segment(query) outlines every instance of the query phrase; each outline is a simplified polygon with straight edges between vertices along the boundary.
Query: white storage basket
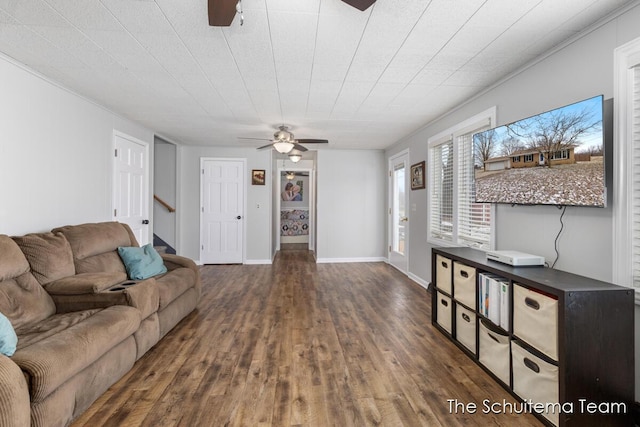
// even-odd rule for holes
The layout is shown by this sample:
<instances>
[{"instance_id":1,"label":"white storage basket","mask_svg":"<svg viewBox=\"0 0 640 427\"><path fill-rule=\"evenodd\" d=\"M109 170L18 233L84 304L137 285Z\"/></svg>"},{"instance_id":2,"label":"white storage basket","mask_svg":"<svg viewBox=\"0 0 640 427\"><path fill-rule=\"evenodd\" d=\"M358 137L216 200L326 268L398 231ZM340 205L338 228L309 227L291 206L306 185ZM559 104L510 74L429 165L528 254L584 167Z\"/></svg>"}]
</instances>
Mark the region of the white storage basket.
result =
<instances>
[{"instance_id":1,"label":"white storage basket","mask_svg":"<svg viewBox=\"0 0 640 427\"><path fill-rule=\"evenodd\" d=\"M479 328L479 361L508 386L510 383L510 340L508 336L488 328L485 324L486 320L481 320Z\"/></svg>"},{"instance_id":2,"label":"white storage basket","mask_svg":"<svg viewBox=\"0 0 640 427\"><path fill-rule=\"evenodd\" d=\"M449 259L440 255L436 255L436 287L440 290L445 292L451 296L452 290L452 261Z\"/></svg>"},{"instance_id":3,"label":"white storage basket","mask_svg":"<svg viewBox=\"0 0 640 427\"><path fill-rule=\"evenodd\" d=\"M469 310L458 304L456 304L456 340L463 345L475 355L476 353L476 316L474 311Z\"/></svg>"},{"instance_id":4,"label":"white storage basket","mask_svg":"<svg viewBox=\"0 0 640 427\"><path fill-rule=\"evenodd\" d=\"M442 293L437 291L437 313L436 315L437 323L448 332L451 333L452 331L452 304L451 299Z\"/></svg>"},{"instance_id":5,"label":"white storage basket","mask_svg":"<svg viewBox=\"0 0 640 427\"><path fill-rule=\"evenodd\" d=\"M515 335L554 360L558 360L558 337L557 333L558 329L558 301L546 295L528 289L522 286L514 284L513 307L513 331Z\"/></svg>"},{"instance_id":6,"label":"white storage basket","mask_svg":"<svg viewBox=\"0 0 640 427\"><path fill-rule=\"evenodd\" d=\"M543 360L522 347L517 341L514 341L512 347L513 379L513 391L519 396L525 400L530 400L535 403L544 404L544 410L541 414L556 425L559 424L559 401L558 367Z\"/></svg>"},{"instance_id":7,"label":"white storage basket","mask_svg":"<svg viewBox=\"0 0 640 427\"><path fill-rule=\"evenodd\" d=\"M454 299L464 304L470 308L475 309L476 297L476 272L475 268L454 261L453 266L453 281Z\"/></svg>"}]
</instances>

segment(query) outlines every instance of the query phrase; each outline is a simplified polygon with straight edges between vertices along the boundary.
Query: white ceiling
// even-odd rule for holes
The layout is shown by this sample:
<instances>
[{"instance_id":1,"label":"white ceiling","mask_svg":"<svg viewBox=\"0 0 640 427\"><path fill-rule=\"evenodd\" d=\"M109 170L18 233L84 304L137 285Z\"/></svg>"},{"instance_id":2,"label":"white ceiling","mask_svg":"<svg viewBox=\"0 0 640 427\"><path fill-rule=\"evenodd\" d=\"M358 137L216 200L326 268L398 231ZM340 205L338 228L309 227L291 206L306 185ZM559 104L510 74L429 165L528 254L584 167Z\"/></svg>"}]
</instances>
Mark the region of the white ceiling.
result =
<instances>
[{"instance_id":1,"label":"white ceiling","mask_svg":"<svg viewBox=\"0 0 640 427\"><path fill-rule=\"evenodd\" d=\"M240 141L237 137L269 138L280 123L290 125L297 138L327 138L333 148L385 148L628 3L632 0L379 0L364 13L338 0L243 0L244 26L237 16L230 28L208 27L207 0L0 0L0 51L70 89L144 125L170 140L193 145L262 145L261 141Z\"/></svg>"}]
</instances>

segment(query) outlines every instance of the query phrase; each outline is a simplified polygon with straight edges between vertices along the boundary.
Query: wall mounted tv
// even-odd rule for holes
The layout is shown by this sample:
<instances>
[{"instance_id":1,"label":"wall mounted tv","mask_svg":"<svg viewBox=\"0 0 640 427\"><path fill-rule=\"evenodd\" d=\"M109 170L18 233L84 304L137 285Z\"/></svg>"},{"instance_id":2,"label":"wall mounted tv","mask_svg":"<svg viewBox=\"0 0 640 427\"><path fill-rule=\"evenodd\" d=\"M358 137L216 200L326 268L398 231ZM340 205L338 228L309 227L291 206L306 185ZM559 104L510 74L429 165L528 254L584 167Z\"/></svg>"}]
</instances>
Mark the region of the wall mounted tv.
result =
<instances>
[{"instance_id":1,"label":"wall mounted tv","mask_svg":"<svg viewBox=\"0 0 640 427\"><path fill-rule=\"evenodd\" d=\"M581 206L606 207L603 117L603 96L595 97L546 112L473 135L474 153L475 201L479 203L497 203L537 205Z\"/></svg>"}]
</instances>

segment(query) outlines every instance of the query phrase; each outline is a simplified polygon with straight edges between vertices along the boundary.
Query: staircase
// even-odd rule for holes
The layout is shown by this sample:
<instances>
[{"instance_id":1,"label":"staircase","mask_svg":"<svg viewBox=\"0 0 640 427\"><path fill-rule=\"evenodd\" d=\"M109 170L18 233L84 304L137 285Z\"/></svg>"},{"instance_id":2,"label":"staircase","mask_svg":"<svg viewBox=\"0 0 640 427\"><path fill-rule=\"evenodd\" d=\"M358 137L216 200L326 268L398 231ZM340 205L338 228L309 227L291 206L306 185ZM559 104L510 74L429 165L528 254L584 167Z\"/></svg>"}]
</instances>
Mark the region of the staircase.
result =
<instances>
[{"instance_id":1,"label":"staircase","mask_svg":"<svg viewBox=\"0 0 640 427\"><path fill-rule=\"evenodd\" d=\"M153 245L156 250L159 254L176 254L176 250L172 247L162 239L155 234L153 236Z\"/></svg>"}]
</instances>

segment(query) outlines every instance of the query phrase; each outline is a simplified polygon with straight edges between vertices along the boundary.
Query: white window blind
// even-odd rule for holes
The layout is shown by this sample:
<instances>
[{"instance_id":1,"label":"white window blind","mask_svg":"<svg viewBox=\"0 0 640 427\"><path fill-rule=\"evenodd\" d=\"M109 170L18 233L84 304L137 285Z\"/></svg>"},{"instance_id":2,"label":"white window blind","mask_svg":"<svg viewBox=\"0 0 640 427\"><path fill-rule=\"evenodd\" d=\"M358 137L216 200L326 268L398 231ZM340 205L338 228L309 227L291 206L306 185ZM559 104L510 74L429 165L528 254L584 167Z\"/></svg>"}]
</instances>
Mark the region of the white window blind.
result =
<instances>
[{"instance_id":1,"label":"white window blind","mask_svg":"<svg viewBox=\"0 0 640 427\"><path fill-rule=\"evenodd\" d=\"M430 198L431 202L430 215L430 234L433 238L449 242L453 242L453 172L454 165L453 152L453 140L448 140L432 148L429 168L431 172Z\"/></svg>"},{"instance_id":2,"label":"white window blind","mask_svg":"<svg viewBox=\"0 0 640 427\"><path fill-rule=\"evenodd\" d=\"M469 246L487 250L490 249L491 237L491 204L475 203L474 173L475 175L473 153L474 155L473 142L473 134L480 130L484 130L486 127L457 136L456 141L458 148L458 202L457 206L458 212L458 239L459 243Z\"/></svg>"},{"instance_id":3,"label":"white window blind","mask_svg":"<svg viewBox=\"0 0 640 427\"><path fill-rule=\"evenodd\" d=\"M632 210L633 256L632 266L633 268L633 285L640 288L640 65L636 65L632 70L633 74L631 96L632 100L630 117L631 121L631 131L632 141L628 142L633 145L633 179L631 184L632 190Z\"/></svg>"}]
</instances>

